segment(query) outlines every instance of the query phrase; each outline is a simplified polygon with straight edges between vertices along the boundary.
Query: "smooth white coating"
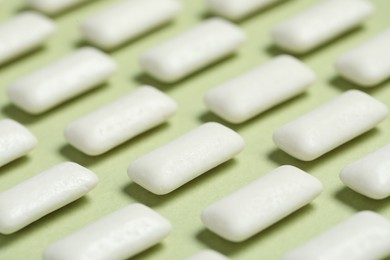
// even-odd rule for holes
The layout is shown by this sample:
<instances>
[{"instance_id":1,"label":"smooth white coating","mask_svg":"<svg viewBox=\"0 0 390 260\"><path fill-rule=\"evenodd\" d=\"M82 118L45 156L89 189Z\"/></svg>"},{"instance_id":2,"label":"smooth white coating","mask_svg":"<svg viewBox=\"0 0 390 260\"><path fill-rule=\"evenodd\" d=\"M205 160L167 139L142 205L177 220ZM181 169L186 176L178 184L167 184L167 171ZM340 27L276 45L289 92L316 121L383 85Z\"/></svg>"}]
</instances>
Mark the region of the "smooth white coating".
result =
<instances>
[{"instance_id":1,"label":"smooth white coating","mask_svg":"<svg viewBox=\"0 0 390 260\"><path fill-rule=\"evenodd\" d=\"M293 53L305 53L339 36L356 27L374 12L374 7L368 0L322 0L320 3L276 26L272 31L272 37L276 45L281 48Z\"/></svg>"},{"instance_id":2,"label":"smooth white coating","mask_svg":"<svg viewBox=\"0 0 390 260\"><path fill-rule=\"evenodd\" d=\"M96 49L88 47L84 47L60 60L46 66L19 79L8 87L7 93L13 103L20 108L31 114L38 114L49 110L54 107L91 89L98 86L110 77L116 70L117 66L114 60L104 53Z\"/></svg>"},{"instance_id":3,"label":"smooth white coating","mask_svg":"<svg viewBox=\"0 0 390 260\"><path fill-rule=\"evenodd\" d=\"M389 78L390 78L390 28L357 47L347 52L338 58L335 63L335 66L340 75L349 80L363 87L371 87L375 86Z\"/></svg>"},{"instance_id":4,"label":"smooth white coating","mask_svg":"<svg viewBox=\"0 0 390 260\"><path fill-rule=\"evenodd\" d=\"M77 5L85 2L89 0L27 0L28 5L34 9L39 11L50 15L59 13Z\"/></svg>"},{"instance_id":5,"label":"smooth white coating","mask_svg":"<svg viewBox=\"0 0 390 260\"><path fill-rule=\"evenodd\" d=\"M206 4L211 10L214 13L233 20L239 20L247 16L267 7L275 3L283 1L284 0L206 0Z\"/></svg>"},{"instance_id":6,"label":"smooth white coating","mask_svg":"<svg viewBox=\"0 0 390 260\"><path fill-rule=\"evenodd\" d=\"M204 250L186 259L187 260L228 260L228 258L220 253L213 250Z\"/></svg>"},{"instance_id":7,"label":"smooth white coating","mask_svg":"<svg viewBox=\"0 0 390 260\"><path fill-rule=\"evenodd\" d=\"M104 153L117 146L146 131L163 123L175 113L177 109L177 103L165 94L153 87L147 86L141 86L131 93L118 99L107 105L70 123L65 130L65 137L72 146L89 155L98 155Z\"/></svg>"},{"instance_id":8,"label":"smooth white coating","mask_svg":"<svg viewBox=\"0 0 390 260\"><path fill-rule=\"evenodd\" d=\"M118 260L127 259L149 248L158 243L166 237L172 229L171 225L166 219L150 208L141 204L131 204L131 205L121 209L101 219L50 245L45 251L43 256L43 260Z\"/></svg>"},{"instance_id":9,"label":"smooth white coating","mask_svg":"<svg viewBox=\"0 0 390 260\"><path fill-rule=\"evenodd\" d=\"M196 27L145 52L140 58L140 64L147 73L161 81L166 82L173 82L181 79L202 68L227 56L235 51L242 45L245 40L246 36L243 30L235 25L225 20L218 18L212 18L203 22Z\"/></svg>"},{"instance_id":10,"label":"smooth white coating","mask_svg":"<svg viewBox=\"0 0 390 260\"><path fill-rule=\"evenodd\" d=\"M220 85L208 91L205 97L205 102L210 110L227 121L234 123L241 123L263 112L268 109L285 101L303 92L314 82L316 77L313 71L304 64L292 56L286 55L280 55L266 63L246 73Z\"/></svg>"},{"instance_id":11,"label":"smooth white coating","mask_svg":"<svg viewBox=\"0 0 390 260\"><path fill-rule=\"evenodd\" d=\"M42 172L7 190L0 193L0 233L5 234L13 233L17 231L48 214L78 199L83 196L97 185L98 179L96 175L91 171L73 162L64 162Z\"/></svg>"},{"instance_id":12,"label":"smooth white coating","mask_svg":"<svg viewBox=\"0 0 390 260\"><path fill-rule=\"evenodd\" d=\"M128 169L128 175L133 181L148 190L159 195L166 194L174 190L211 169L230 159L242 150L244 146L244 141L241 136L232 130L218 123L210 122L202 125L196 128L165 145L150 152L131 163Z\"/></svg>"},{"instance_id":13,"label":"smooth white coating","mask_svg":"<svg viewBox=\"0 0 390 260\"><path fill-rule=\"evenodd\" d=\"M386 105L365 93L357 90L349 90L313 110L282 126L275 131L273 137L274 143L281 149L295 158L306 161L311 161L364 133L375 127L379 123L387 117L388 113L388 109Z\"/></svg>"},{"instance_id":14,"label":"smooth white coating","mask_svg":"<svg viewBox=\"0 0 390 260\"><path fill-rule=\"evenodd\" d=\"M117 47L122 44L169 21L179 14L181 7L181 3L176 0L125 0L120 2L119 2L100 12L89 17L81 23L81 29L84 36L88 41L101 48L110 49Z\"/></svg>"},{"instance_id":15,"label":"smooth white coating","mask_svg":"<svg viewBox=\"0 0 390 260\"><path fill-rule=\"evenodd\" d=\"M279 221L309 203L322 192L322 185L319 180L303 171L293 166L285 165L277 168L266 175L209 206L202 213L201 218L206 227L215 233L228 240L235 242L241 242L251 237Z\"/></svg>"},{"instance_id":16,"label":"smooth white coating","mask_svg":"<svg viewBox=\"0 0 390 260\"><path fill-rule=\"evenodd\" d=\"M17 15L10 20L0 25L0 64L3 64L28 52L41 46L55 31L55 26L52 20L35 12L27 11Z\"/></svg>"},{"instance_id":17,"label":"smooth white coating","mask_svg":"<svg viewBox=\"0 0 390 260\"><path fill-rule=\"evenodd\" d=\"M387 145L371 153L364 157L349 164L341 171L340 177L343 183L355 191L373 199L383 199L390 196L390 144Z\"/></svg>"},{"instance_id":18,"label":"smooth white coating","mask_svg":"<svg viewBox=\"0 0 390 260\"><path fill-rule=\"evenodd\" d=\"M10 119L2 119L0 122L0 167L12 161L25 155L33 149L37 145L38 141L36 138L27 128L15 121Z\"/></svg>"},{"instance_id":19,"label":"smooth white coating","mask_svg":"<svg viewBox=\"0 0 390 260\"><path fill-rule=\"evenodd\" d=\"M281 260L378 260L390 256L390 221L378 214L370 211L363 211L356 214L339 224L326 231L322 234L312 239L303 245L293 250L285 255Z\"/></svg>"}]
</instances>

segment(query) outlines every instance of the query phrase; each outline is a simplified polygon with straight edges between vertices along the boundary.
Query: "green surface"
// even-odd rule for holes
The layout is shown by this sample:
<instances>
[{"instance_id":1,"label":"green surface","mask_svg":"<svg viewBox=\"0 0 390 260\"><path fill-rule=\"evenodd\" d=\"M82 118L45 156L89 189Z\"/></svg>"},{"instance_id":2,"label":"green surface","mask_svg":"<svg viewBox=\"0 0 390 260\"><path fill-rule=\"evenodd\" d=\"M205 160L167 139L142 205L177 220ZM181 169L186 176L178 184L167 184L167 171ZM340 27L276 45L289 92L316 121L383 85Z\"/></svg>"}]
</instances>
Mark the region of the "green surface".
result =
<instances>
[{"instance_id":1,"label":"green surface","mask_svg":"<svg viewBox=\"0 0 390 260\"><path fill-rule=\"evenodd\" d=\"M370 209L390 218L390 199L375 201L364 197L343 186L338 176L341 169L348 163L389 142L389 118L380 124L378 128L312 162L301 162L283 153L273 144L271 137L275 128L328 100L355 86L339 78L332 66L333 61L342 53L390 26L390 0L372 0L377 8L377 13L360 28L300 58L317 73L319 79L306 93L267 112L246 123L238 125L225 124L239 132L246 141L246 149L234 159L216 168L168 195L157 196L132 183L126 173L127 167L134 159L207 121L223 122L208 111L203 102L203 97L207 90L266 61L281 52L273 46L268 32L275 24L315 3L311 0L288 0L238 23L248 33L248 40L237 54L176 84L161 84L147 77L138 66L137 59L139 54L158 43L184 31L210 16L201 0L182 0L185 9L175 21L157 31L146 35L110 53L121 67L108 83L45 114L37 116L30 116L11 105L5 94L6 87L21 76L61 57L81 46L85 45L78 30L79 22L96 11L118 1L103 0L89 2L53 18L59 27L57 33L44 47L20 59L0 67L0 118L13 118L28 127L39 139L39 146L27 156L0 168L0 190L6 189L62 161L72 160L93 170L100 177L100 184L84 198L49 215L14 234L6 236L0 235L0 260L39 259L47 245L120 208L134 202L140 202L152 207L173 223L173 231L163 243L139 255L136 259L183 259L203 249L212 248L234 259L278 259L286 252L361 210ZM292 164L310 173L321 180L324 185L324 191L311 205L307 206L249 240L242 243L230 243L207 231L200 221L200 213L208 205L256 179L282 164ZM69 146L63 136L64 127L79 116L88 113L133 90L143 84L154 85L174 98L179 104L178 113L167 123L132 140L102 156L90 157L82 154ZM22 0L0 0L0 20L4 21L21 11L26 9ZM390 106L390 81L365 91Z\"/></svg>"}]
</instances>

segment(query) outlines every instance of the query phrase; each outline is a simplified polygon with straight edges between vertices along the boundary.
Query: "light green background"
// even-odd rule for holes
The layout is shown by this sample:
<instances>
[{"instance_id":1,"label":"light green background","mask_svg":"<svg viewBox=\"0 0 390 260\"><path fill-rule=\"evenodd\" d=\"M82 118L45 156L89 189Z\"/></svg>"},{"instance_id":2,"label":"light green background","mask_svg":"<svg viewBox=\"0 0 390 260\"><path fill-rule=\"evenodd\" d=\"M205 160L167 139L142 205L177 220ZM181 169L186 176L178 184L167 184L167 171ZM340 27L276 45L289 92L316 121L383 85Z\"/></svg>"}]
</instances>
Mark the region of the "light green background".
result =
<instances>
[{"instance_id":1,"label":"light green background","mask_svg":"<svg viewBox=\"0 0 390 260\"><path fill-rule=\"evenodd\" d=\"M43 48L0 68L0 118L10 117L19 121L29 128L39 139L39 146L27 156L0 168L0 190L6 189L62 161L72 160L93 170L100 177L100 184L84 198L49 215L15 234L6 236L0 235L0 260L39 259L47 245L120 208L134 202L140 202L152 207L173 223L173 231L163 243L139 255L136 259L183 259L203 249L212 248L234 259L278 259L286 252L361 210L370 209L390 218L390 200L374 201L349 190L340 182L338 175L343 166L390 141L389 118L380 124L378 128L312 162L301 162L283 153L273 144L271 137L275 128L347 90L356 87L338 77L332 66L333 61L342 53L390 26L390 0L372 0L377 9L375 16L371 17L362 27L300 58L317 73L319 79L306 93L267 112L246 123L238 125L225 124L239 132L246 141L246 149L233 160L218 167L168 195L157 196L132 183L126 174L127 167L134 159L182 134L206 121L223 121L208 112L203 102L203 96L207 90L266 61L281 51L273 47L269 34L271 28L277 23L317 2L312 0L290 0L259 13L239 23L248 35L248 40L237 54L178 83L169 85L159 83L144 75L136 62L139 54L158 43L190 28L210 16L201 0L181 0L185 9L175 21L157 31L146 35L109 54L121 65L119 71L105 85L40 116L30 116L11 105L5 94L6 87L19 77L59 58L85 44L78 30L79 22L95 12L118 1L103 0L89 2L53 18L59 27L56 34ZM207 231L200 221L200 213L206 206L258 178L281 164L290 164L300 167L321 180L324 185L324 192L314 202L252 238L242 243L230 243ZM162 89L179 103L178 113L167 123L132 140L104 155L96 157L85 156L68 145L63 136L63 129L71 121L135 89L141 84L150 84ZM4 21L26 8L22 0L0 0L0 20ZM390 81L375 88L363 90L390 106Z\"/></svg>"}]
</instances>

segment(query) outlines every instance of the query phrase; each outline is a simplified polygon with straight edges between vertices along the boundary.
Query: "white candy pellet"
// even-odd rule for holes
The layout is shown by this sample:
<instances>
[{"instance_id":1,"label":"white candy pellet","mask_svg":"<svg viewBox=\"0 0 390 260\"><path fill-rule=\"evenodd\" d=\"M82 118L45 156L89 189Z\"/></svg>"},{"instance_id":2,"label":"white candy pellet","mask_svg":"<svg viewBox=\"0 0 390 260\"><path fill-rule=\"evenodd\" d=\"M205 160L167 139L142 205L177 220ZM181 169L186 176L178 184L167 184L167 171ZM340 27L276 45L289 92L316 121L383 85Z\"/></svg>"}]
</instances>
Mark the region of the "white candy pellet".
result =
<instances>
[{"instance_id":1,"label":"white candy pellet","mask_svg":"<svg viewBox=\"0 0 390 260\"><path fill-rule=\"evenodd\" d=\"M94 48L85 47L64 58L21 78L9 86L7 93L13 103L20 108L32 114L38 114L46 111L103 83L116 69L117 65L110 57Z\"/></svg>"},{"instance_id":2,"label":"white candy pellet","mask_svg":"<svg viewBox=\"0 0 390 260\"><path fill-rule=\"evenodd\" d=\"M87 1L89 0L27 0L29 6L41 12L48 14L56 14L70 8Z\"/></svg>"},{"instance_id":3,"label":"white candy pellet","mask_svg":"<svg viewBox=\"0 0 390 260\"><path fill-rule=\"evenodd\" d=\"M228 258L220 253L213 250L204 250L186 259L187 260L228 260Z\"/></svg>"},{"instance_id":4,"label":"white candy pellet","mask_svg":"<svg viewBox=\"0 0 390 260\"><path fill-rule=\"evenodd\" d=\"M89 259L98 260L118 260L127 259L149 248L158 243L168 235L172 228L170 223L166 219L150 208L141 204L132 204L109 215L52 244L45 250L43 260L85 260Z\"/></svg>"},{"instance_id":5,"label":"white candy pellet","mask_svg":"<svg viewBox=\"0 0 390 260\"><path fill-rule=\"evenodd\" d=\"M55 29L54 23L48 18L34 12L24 12L19 14L7 22L0 25L0 64L3 64L13 59L42 45L53 33Z\"/></svg>"},{"instance_id":6,"label":"white candy pellet","mask_svg":"<svg viewBox=\"0 0 390 260\"><path fill-rule=\"evenodd\" d=\"M315 79L315 74L303 63L291 56L286 55L282 55L273 59L267 63L250 71L245 74L227 82L209 91L205 97L205 102L211 111L228 121L234 123L241 123L263 112L268 109L289 99L305 91Z\"/></svg>"},{"instance_id":7,"label":"white candy pellet","mask_svg":"<svg viewBox=\"0 0 390 260\"><path fill-rule=\"evenodd\" d=\"M314 238L303 245L293 250L285 255L281 260L370 260L378 260L390 256L390 221L378 214L370 211L363 211L358 213L341 223L335 226L324 233Z\"/></svg>"},{"instance_id":8,"label":"white candy pellet","mask_svg":"<svg viewBox=\"0 0 390 260\"><path fill-rule=\"evenodd\" d=\"M275 27L272 31L272 37L277 46L293 53L305 53L327 42L356 27L364 21L367 17L373 13L374 9L371 3L365 0L323 0L320 3Z\"/></svg>"},{"instance_id":9,"label":"white candy pellet","mask_svg":"<svg viewBox=\"0 0 390 260\"><path fill-rule=\"evenodd\" d=\"M81 23L81 29L86 39L97 46L105 49L109 49L117 47L122 44L171 20L178 14L181 9L181 4L176 0L124 0L88 18Z\"/></svg>"},{"instance_id":10,"label":"white candy pellet","mask_svg":"<svg viewBox=\"0 0 390 260\"><path fill-rule=\"evenodd\" d=\"M218 123L205 123L171 142L155 150L150 152L133 162L128 169L128 175L133 181L148 190L156 194L160 195L168 193L174 190L211 169L230 159L242 150L244 146L244 142L241 136L232 130Z\"/></svg>"},{"instance_id":11,"label":"white candy pellet","mask_svg":"<svg viewBox=\"0 0 390 260\"><path fill-rule=\"evenodd\" d=\"M273 137L275 144L281 149L287 153L301 160L308 161L313 160L341 145L364 133L373 128L380 122L385 119L388 114L388 110L387 106L365 93L357 90L350 90L322 105L316 109L286 124L275 131Z\"/></svg>"},{"instance_id":12,"label":"white candy pellet","mask_svg":"<svg viewBox=\"0 0 390 260\"><path fill-rule=\"evenodd\" d=\"M386 31L369 40L361 45L347 52L337 59L335 63L335 67L340 74L347 79L361 86L370 87L377 85L390 77L390 29L387 29Z\"/></svg>"},{"instance_id":13,"label":"white candy pellet","mask_svg":"<svg viewBox=\"0 0 390 260\"><path fill-rule=\"evenodd\" d=\"M266 175L211 205L202 212L202 222L212 231L226 239L235 242L240 242L245 240L279 221L309 203L322 192L322 185L318 179L295 167L286 165L277 168Z\"/></svg>"},{"instance_id":14,"label":"white candy pellet","mask_svg":"<svg viewBox=\"0 0 390 260\"><path fill-rule=\"evenodd\" d=\"M0 193L0 233L5 234L9 234L17 231L48 214L80 198L92 189L97 185L98 179L94 173L87 169L75 163L69 162L65 162L57 165L7 190Z\"/></svg>"},{"instance_id":15,"label":"white candy pellet","mask_svg":"<svg viewBox=\"0 0 390 260\"><path fill-rule=\"evenodd\" d=\"M29 152L36 146L38 142L35 136L26 128L22 125L15 121L10 119L2 119L0 122L0 167L12 161L25 155Z\"/></svg>"},{"instance_id":16,"label":"white candy pellet","mask_svg":"<svg viewBox=\"0 0 390 260\"><path fill-rule=\"evenodd\" d=\"M383 199L390 196L390 144L387 145L348 165L341 171L340 177L344 184L357 192L374 199Z\"/></svg>"},{"instance_id":17,"label":"white candy pellet","mask_svg":"<svg viewBox=\"0 0 390 260\"><path fill-rule=\"evenodd\" d=\"M213 13L223 16L232 20L239 20L245 17L269 6L273 4L284 0L207 0L206 3Z\"/></svg>"},{"instance_id":18,"label":"white candy pellet","mask_svg":"<svg viewBox=\"0 0 390 260\"><path fill-rule=\"evenodd\" d=\"M155 88L148 86L143 86L131 93L87 115L82 117L68 125L65 130L65 136L69 143L81 151L89 155L98 155L104 153L113 148L146 131L163 123L176 112L177 108L175 101L165 94Z\"/></svg>"},{"instance_id":19,"label":"white candy pellet","mask_svg":"<svg viewBox=\"0 0 390 260\"><path fill-rule=\"evenodd\" d=\"M141 66L145 69L148 74L164 82L173 82L183 78L196 71L232 53L240 47L246 37L244 32L237 26L225 20L218 18L211 18L189 31L157 46L149 50L140 57Z\"/></svg>"}]
</instances>

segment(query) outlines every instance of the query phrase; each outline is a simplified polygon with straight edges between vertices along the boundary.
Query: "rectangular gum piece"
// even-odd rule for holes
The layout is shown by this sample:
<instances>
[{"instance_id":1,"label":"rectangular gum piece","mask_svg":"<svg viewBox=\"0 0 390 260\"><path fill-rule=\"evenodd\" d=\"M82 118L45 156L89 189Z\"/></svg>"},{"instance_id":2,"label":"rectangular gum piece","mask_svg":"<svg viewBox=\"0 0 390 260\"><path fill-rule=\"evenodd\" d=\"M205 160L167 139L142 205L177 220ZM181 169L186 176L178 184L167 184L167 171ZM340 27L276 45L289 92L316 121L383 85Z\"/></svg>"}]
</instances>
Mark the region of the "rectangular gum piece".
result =
<instances>
[{"instance_id":1,"label":"rectangular gum piece","mask_svg":"<svg viewBox=\"0 0 390 260\"><path fill-rule=\"evenodd\" d=\"M244 31L237 26L223 19L217 18L212 18L203 22L194 28L176 37L154 47L146 51L140 58L140 64L147 73L161 81L171 83L179 80L202 68L227 56L237 50L243 43L246 37Z\"/></svg>"},{"instance_id":2,"label":"rectangular gum piece","mask_svg":"<svg viewBox=\"0 0 390 260\"><path fill-rule=\"evenodd\" d=\"M308 52L352 29L358 26L374 12L374 7L368 0L322 0L317 4L301 13L276 26L272 31L272 38L277 46L290 52L300 54Z\"/></svg>"},{"instance_id":3,"label":"rectangular gum piece","mask_svg":"<svg viewBox=\"0 0 390 260\"><path fill-rule=\"evenodd\" d=\"M159 195L166 194L176 189L209 170L230 159L241 151L244 146L244 141L242 137L232 130L218 123L210 122L202 125L194 129L169 143L150 152L131 163L128 169L128 175L133 181L148 190Z\"/></svg>"},{"instance_id":4,"label":"rectangular gum piece","mask_svg":"<svg viewBox=\"0 0 390 260\"><path fill-rule=\"evenodd\" d=\"M293 166L285 165L277 168L260 178L216 202L204 209L201 218L206 227L223 238L233 242L242 242L272 225L309 203L321 193L322 189L322 185L319 180L305 172Z\"/></svg>"},{"instance_id":5,"label":"rectangular gum piece","mask_svg":"<svg viewBox=\"0 0 390 260\"><path fill-rule=\"evenodd\" d=\"M59 13L77 5L89 1L87 0L27 0L28 5L34 9L41 12L51 15Z\"/></svg>"},{"instance_id":6,"label":"rectangular gum piece","mask_svg":"<svg viewBox=\"0 0 390 260\"><path fill-rule=\"evenodd\" d=\"M91 171L73 162L65 162L59 164L44 171L7 190L0 193L0 233L5 234L10 234L15 232L30 224L48 214L78 199L83 196L97 185L98 179L96 175Z\"/></svg>"},{"instance_id":7,"label":"rectangular gum piece","mask_svg":"<svg viewBox=\"0 0 390 260\"><path fill-rule=\"evenodd\" d=\"M210 8L213 13L217 14L232 20L240 20L250 15L255 12L259 11L275 3L283 1L284 0L207 0L206 2L208 7Z\"/></svg>"},{"instance_id":8,"label":"rectangular gum piece","mask_svg":"<svg viewBox=\"0 0 390 260\"><path fill-rule=\"evenodd\" d=\"M365 156L364 157L349 164L342 170L340 177L344 184L357 192L373 199L383 199L390 196L390 144L387 145Z\"/></svg>"},{"instance_id":9,"label":"rectangular gum piece","mask_svg":"<svg viewBox=\"0 0 390 260\"><path fill-rule=\"evenodd\" d=\"M281 260L322 260L326 259L339 260L354 260L383 259L390 255L390 221L378 214L370 211L363 211L356 214L321 234L295 249L287 253Z\"/></svg>"},{"instance_id":10,"label":"rectangular gum piece","mask_svg":"<svg viewBox=\"0 0 390 260\"><path fill-rule=\"evenodd\" d=\"M371 87L376 86L390 77L390 27L388 29L369 40L354 48L348 51L337 59L335 63L335 66L340 75L349 80L363 87Z\"/></svg>"},{"instance_id":11,"label":"rectangular gum piece","mask_svg":"<svg viewBox=\"0 0 390 260\"><path fill-rule=\"evenodd\" d=\"M29 113L34 114L39 114L47 111L64 102L98 86L108 79L117 69L116 62L110 57L104 53L96 49L88 47L84 47L65 57L19 79L8 87L7 93L13 103L20 108Z\"/></svg>"},{"instance_id":12,"label":"rectangular gum piece","mask_svg":"<svg viewBox=\"0 0 390 260\"><path fill-rule=\"evenodd\" d=\"M10 20L0 24L0 65L4 64L18 57L43 45L55 31L55 25L52 20L38 13L30 11L26 11L17 15Z\"/></svg>"},{"instance_id":13,"label":"rectangular gum piece","mask_svg":"<svg viewBox=\"0 0 390 260\"><path fill-rule=\"evenodd\" d=\"M71 145L88 155L100 155L125 142L136 136L161 124L173 116L177 109L177 103L164 93L153 87L149 86L141 86L131 93L120 98L103 107L84 116L70 123L65 130L65 137Z\"/></svg>"},{"instance_id":14,"label":"rectangular gum piece","mask_svg":"<svg viewBox=\"0 0 390 260\"><path fill-rule=\"evenodd\" d=\"M208 91L205 97L205 102L211 111L226 120L232 123L242 123L269 109L302 93L314 82L316 77L313 71L303 63L294 57L287 55L280 55L248 72L222 84Z\"/></svg>"},{"instance_id":15,"label":"rectangular gum piece","mask_svg":"<svg viewBox=\"0 0 390 260\"><path fill-rule=\"evenodd\" d=\"M81 24L81 30L84 36L88 41L97 46L104 49L112 49L118 47L126 42L135 38L172 20L178 15L181 9L181 3L176 0L123 0L85 19Z\"/></svg>"},{"instance_id":16,"label":"rectangular gum piece","mask_svg":"<svg viewBox=\"0 0 390 260\"><path fill-rule=\"evenodd\" d=\"M166 219L150 208L141 204L131 204L131 205L121 209L89 225L50 245L44 252L43 260L80 260L84 259L103 260L118 260L127 259L149 248L158 243L168 235L172 228L170 223Z\"/></svg>"},{"instance_id":17,"label":"rectangular gum piece","mask_svg":"<svg viewBox=\"0 0 390 260\"><path fill-rule=\"evenodd\" d=\"M35 148L38 142L37 138L25 127L17 122L13 120L9 119L2 119L0 122L0 167L12 161L25 155L29 152L34 148Z\"/></svg>"},{"instance_id":18,"label":"rectangular gum piece","mask_svg":"<svg viewBox=\"0 0 390 260\"><path fill-rule=\"evenodd\" d=\"M315 109L280 127L274 132L273 139L276 145L285 152L298 159L306 161L311 161L364 133L375 127L379 123L387 117L388 113L388 109L386 105L362 91L356 90L349 90Z\"/></svg>"}]
</instances>

